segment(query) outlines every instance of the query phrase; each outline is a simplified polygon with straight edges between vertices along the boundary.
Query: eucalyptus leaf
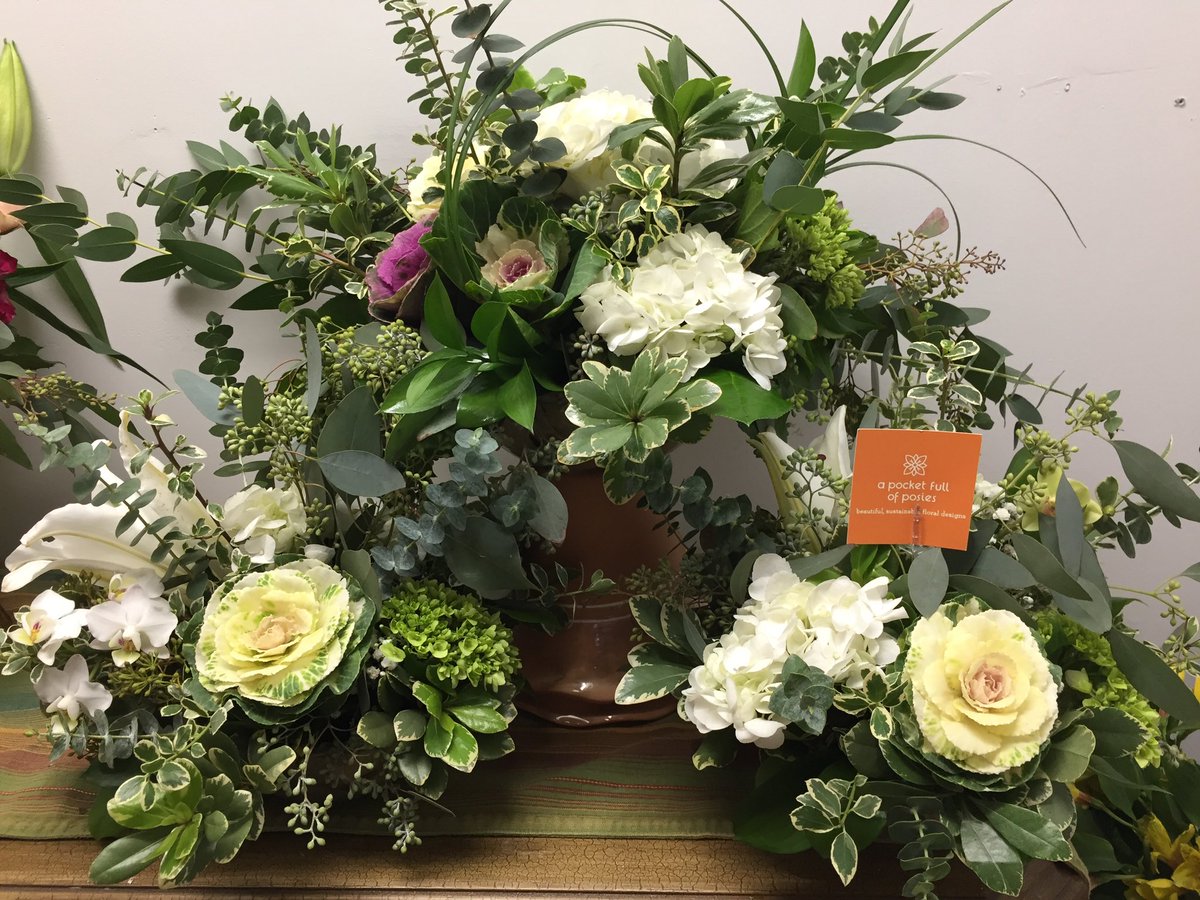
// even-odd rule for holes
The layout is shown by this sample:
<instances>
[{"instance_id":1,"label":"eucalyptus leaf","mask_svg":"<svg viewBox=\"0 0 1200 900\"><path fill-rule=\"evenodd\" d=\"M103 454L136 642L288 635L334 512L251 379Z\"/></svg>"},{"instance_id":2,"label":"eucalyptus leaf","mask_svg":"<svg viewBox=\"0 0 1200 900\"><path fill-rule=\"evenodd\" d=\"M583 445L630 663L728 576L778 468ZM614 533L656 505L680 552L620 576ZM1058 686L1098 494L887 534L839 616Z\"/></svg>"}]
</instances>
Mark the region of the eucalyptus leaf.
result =
<instances>
[{"instance_id":1,"label":"eucalyptus leaf","mask_svg":"<svg viewBox=\"0 0 1200 900\"><path fill-rule=\"evenodd\" d=\"M379 456L362 450L342 450L318 458L317 463L323 475L333 487L352 496L363 497L382 497L404 488L405 482L402 474Z\"/></svg>"},{"instance_id":2,"label":"eucalyptus leaf","mask_svg":"<svg viewBox=\"0 0 1200 900\"><path fill-rule=\"evenodd\" d=\"M202 376L190 370L179 369L173 372L174 381L196 409L210 421L220 425L228 426L233 424L236 419L236 410L233 406L219 407L220 387Z\"/></svg>"},{"instance_id":3,"label":"eucalyptus leaf","mask_svg":"<svg viewBox=\"0 0 1200 900\"><path fill-rule=\"evenodd\" d=\"M929 617L939 608L949 586L950 576L945 559L940 548L931 547L923 550L914 558L908 573L908 586L909 594L918 611L924 616Z\"/></svg>"},{"instance_id":4,"label":"eucalyptus leaf","mask_svg":"<svg viewBox=\"0 0 1200 900\"><path fill-rule=\"evenodd\" d=\"M1200 498L1162 457L1145 447L1130 441L1116 440L1111 442L1119 457L1123 470L1137 492L1148 501L1180 517L1193 521L1200 521Z\"/></svg>"},{"instance_id":5,"label":"eucalyptus leaf","mask_svg":"<svg viewBox=\"0 0 1200 900\"><path fill-rule=\"evenodd\" d=\"M1200 729L1200 702L1179 676L1157 652L1136 637L1114 629L1107 634L1113 656L1121 672L1128 680L1132 686L1153 703L1191 729Z\"/></svg>"},{"instance_id":6,"label":"eucalyptus leaf","mask_svg":"<svg viewBox=\"0 0 1200 900\"><path fill-rule=\"evenodd\" d=\"M513 590L534 588L522 567L520 550L514 536L492 520L477 516L469 516L461 533L448 533L443 549L447 563L452 574L465 585L487 599L504 596Z\"/></svg>"}]
</instances>

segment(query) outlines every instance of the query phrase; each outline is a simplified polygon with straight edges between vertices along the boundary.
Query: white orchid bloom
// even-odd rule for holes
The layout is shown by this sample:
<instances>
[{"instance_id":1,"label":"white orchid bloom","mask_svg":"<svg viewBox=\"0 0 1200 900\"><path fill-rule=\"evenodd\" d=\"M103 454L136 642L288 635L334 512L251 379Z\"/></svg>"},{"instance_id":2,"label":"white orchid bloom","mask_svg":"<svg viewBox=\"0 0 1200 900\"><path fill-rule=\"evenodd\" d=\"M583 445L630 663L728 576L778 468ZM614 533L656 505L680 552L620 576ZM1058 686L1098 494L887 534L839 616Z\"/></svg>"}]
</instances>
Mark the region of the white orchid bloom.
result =
<instances>
[{"instance_id":1,"label":"white orchid bloom","mask_svg":"<svg viewBox=\"0 0 1200 900\"><path fill-rule=\"evenodd\" d=\"M141 587L135 585L125 589L120 600L109 600L87 610L86 615L87 627L95 639L90 643L94 649L110 649L116 667L122 667L138 659L142 653L162 659L170 656L167 645L179 621L165 600L148 595Z\"/></svg>"},{"instance_id":2,"label":"white orchid bloom","mask_svg":"<svg viewBox=\"0 0 1200 900\"><path fill-rule=\"evenodd\" d=\"M15 614L17 624L8 630L8 637L16 643L28 646L40 646L36 658L45 665L52 666L57 652L64 641L79 637L84 623L85 611L76 609L73 601L52 590L48 590L39 594L30 604L28 608Z\"/></svg>"},{"instance_id":3,"label":"white orchid bloom","mask_svg":"<svg viewBox=\"0 0 1200 900\"><path fill-rule=\"evenodd\" d=\"M765 432L752 442L766 466L778 501L780 518L785 521L805 518L810 511L819 514L822 520L808 532L815 549L822 549L837 527L841 518L841 503L846 495L811 466L803 462L797 467L786 466L786 462L796 451L772 432ZM834 413L823 436L809 446L822 457L824 468L837 480L850 479L852 472L848 438L845 424L846 408L842 405Z\"/></svg>"},{"instance_id":4,"label":"white orchid bloom","mask_svg":"<svg viewBox=\"0 0 1200 900\"><path fill-rule=\"evenodd\" d=\"M110 580L108 590L108 596L110 600L120 600L130 588L139 590L148 597L155 598L161 597L165 592L165 587L162 580L156 571L148 569L143 569L121 573L113 576Z\"/></svg>"},{"instance_id":5,"label":"white orchid bloom","mask_svg":"<svg viewBox=\"0 0 1200 900\"><path fill-rule=\"evenodd\" d=\"M33 685L35 692L47 708L47 713L64 712L72 726L78 720L81 710L91 716L110 707L113 697L105 687L90 680L87 663L80 654L70 658L62 669L46 667Z\"/></svg>"},{"instance_id":6,"label":"white orchid bloom","mask_svg":"<svg viewBox=\"0 0 1200 900\"><path fill-rule=\"evenodd\" d=\"M125 512L123 508L85 504L69 504L50 512L22 537L21 544L4 561L9 572L0 584L0 590L10 592L22 589L36 578L49 571L79 572L87 571L104 577L133 570L150 570L160 577L166 572L165 566L154 562L150 557L157 545L153 537L145 534L132 543L130 538L134 531L128 530L120 536L116 535L117 525Z\"/></svg>"}]
</instances>

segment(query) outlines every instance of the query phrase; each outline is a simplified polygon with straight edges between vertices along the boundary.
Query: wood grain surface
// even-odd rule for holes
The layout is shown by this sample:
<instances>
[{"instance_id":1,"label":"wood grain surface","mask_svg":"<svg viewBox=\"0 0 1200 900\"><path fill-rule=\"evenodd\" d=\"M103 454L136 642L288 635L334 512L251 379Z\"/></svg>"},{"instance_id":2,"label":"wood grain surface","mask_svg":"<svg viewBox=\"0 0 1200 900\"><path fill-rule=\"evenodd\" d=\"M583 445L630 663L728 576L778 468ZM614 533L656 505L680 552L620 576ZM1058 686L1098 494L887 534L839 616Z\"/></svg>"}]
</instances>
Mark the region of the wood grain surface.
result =
<instances>
[{"instance_id":1,"label":"wood grain surface","mask_svg":"<svg viewBox=\"0 0 1200 900\"><path fill-rule=\"evenodd\" d=\"M230 865L213 867L194 883L173 893L186 897L242 898L403 897L535 897L539 900L562 897L839 898L878 900L897 898L904 879L889 847L866 853L852 889L842 889L827 862L811 854L776 857L728 840L587 839L545 838L431 838L407 855L392 852L388 838L332 836L324 850L306 851L300 841L287 834L270 834L245 847ZM87 870L100 845L92 841L0 841L0 898L139 898L157 890L152 876L145 873L117 888L87 888ZM942 900L976 900L984 896L966 872L957 870L943 883Z\"/></svg>"}]
</instances>

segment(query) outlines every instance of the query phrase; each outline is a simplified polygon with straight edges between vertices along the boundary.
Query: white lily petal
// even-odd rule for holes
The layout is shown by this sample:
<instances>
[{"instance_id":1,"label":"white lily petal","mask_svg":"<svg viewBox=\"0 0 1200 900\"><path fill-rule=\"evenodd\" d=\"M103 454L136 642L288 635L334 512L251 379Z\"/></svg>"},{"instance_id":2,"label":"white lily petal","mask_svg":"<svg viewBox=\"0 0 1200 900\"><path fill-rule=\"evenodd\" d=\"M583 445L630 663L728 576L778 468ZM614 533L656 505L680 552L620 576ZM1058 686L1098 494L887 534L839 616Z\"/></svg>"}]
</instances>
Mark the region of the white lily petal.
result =
<instances>
[{"instance_id":1,"label":"white lily petal","mask_svg":"<svg viewBox=\"0 0 1200 900\"><path fill-rule=\"evenodd\" d=\"M125 510L114 507L85 504L69 504L50 512L22 537L20 546L11 553L5 562L9 572L0 585L0 591L9 592L20 590L46 571L82 572L88 571L103 575L111 575L135 569L150 569L160 577L166 572L165 567L152 561L151 554L157 545L153 538L144 536L132 544L123 536L116 536L116 528Z\"/></svg>"},{"instance_id":2,"label":"white lily petal","mask_svg":"<svg viewBox=\"0 0 1200 900\"><path fill-rule=\"evenodd\" d=\"M842 405L835 410L822 438L812 446L825 458L826 465L839 478L851 477L852 469L845 423L846 407Z\"/></svg>"}]
</instances>

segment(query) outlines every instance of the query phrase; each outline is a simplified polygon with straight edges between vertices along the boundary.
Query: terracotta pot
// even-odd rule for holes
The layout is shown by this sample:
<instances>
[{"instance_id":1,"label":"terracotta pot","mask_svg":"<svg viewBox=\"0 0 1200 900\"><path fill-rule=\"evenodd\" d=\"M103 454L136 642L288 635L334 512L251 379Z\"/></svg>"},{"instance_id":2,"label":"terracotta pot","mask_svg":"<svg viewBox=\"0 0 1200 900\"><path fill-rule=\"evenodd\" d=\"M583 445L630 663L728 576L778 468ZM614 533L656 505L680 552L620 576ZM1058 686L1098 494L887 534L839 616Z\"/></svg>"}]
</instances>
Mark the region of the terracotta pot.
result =
<instances>
[{"instance_id":1,"label":"terracotta pot","mask_svg":"<svg viewBox=\"0 0 1200 900\"><path fill-rule=\"evenodd\" d=\"M672 697L637 705L616 705L615 688L628 667L627 653L634 644L635 624L628 607L628 595L619 590L606 594L565 597L560 602L572 622L555 636L533 628L516 629L527 687L516 700L520 709L557 724L579 727L651 720L668 715L676 706ZM582 567L588 578L598 569L619 585L640 566L656 566L665 558L677 565L683 551L655 514L631 502L617 507L605 494L600 469L590 465L570 469L557 483L569 509L567 536L552 559L577 572Z\"/></svg>"}]
</instances>

